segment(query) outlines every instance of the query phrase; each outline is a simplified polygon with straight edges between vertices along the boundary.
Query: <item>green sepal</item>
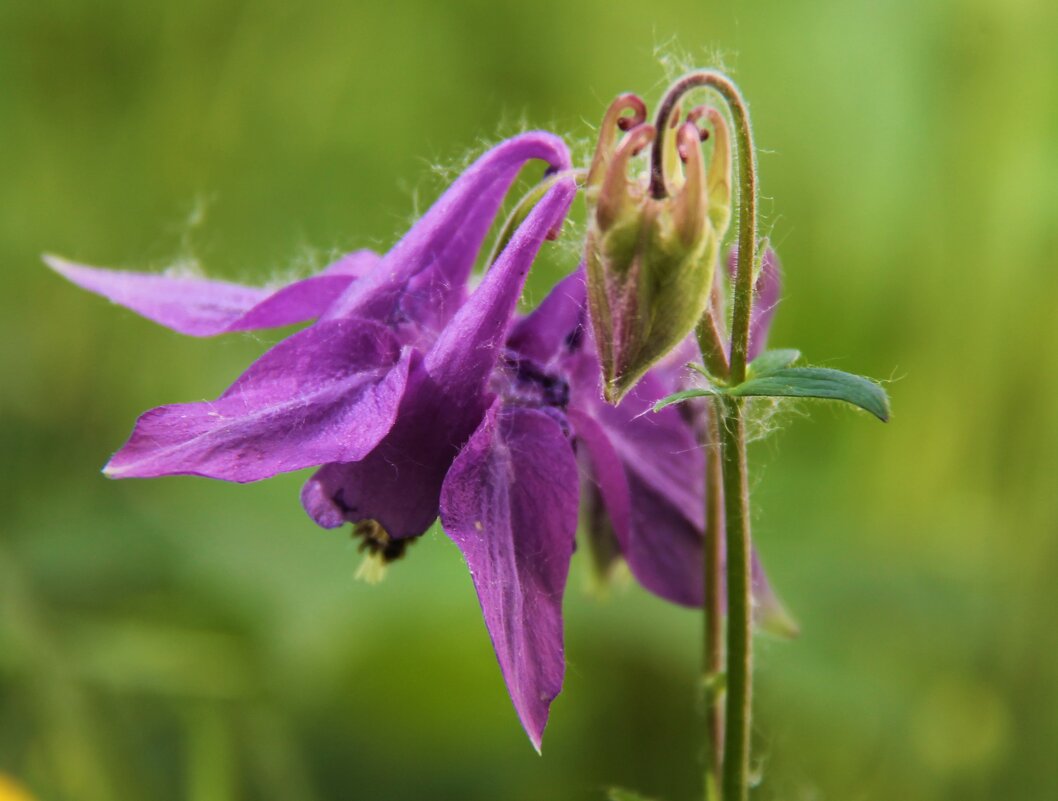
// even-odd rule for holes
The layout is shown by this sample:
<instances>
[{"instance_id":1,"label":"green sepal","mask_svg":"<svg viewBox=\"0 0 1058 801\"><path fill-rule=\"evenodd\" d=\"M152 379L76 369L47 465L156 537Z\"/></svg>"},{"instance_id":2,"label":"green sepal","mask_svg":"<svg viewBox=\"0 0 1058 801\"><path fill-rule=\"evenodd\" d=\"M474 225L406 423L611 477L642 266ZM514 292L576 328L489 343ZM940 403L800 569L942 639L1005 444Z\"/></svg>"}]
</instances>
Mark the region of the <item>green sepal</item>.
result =
<instances>
[{"instance_id":1,"label":"green sepal","mask_svg":"<svg viewBox=\"0 0 1058 801\"><path fill-rule=\"evenodd\" d=\"M777 367L733 387L717 385L675 393L660 400L653 407L655 411L692 398L708 396L753 397L796 397L844 401L871 413L883 422L888 421L890 411L886 392L876 383L863 377L828 368L802 367ZM776 363L782 360L775 356ZM786 356L793 352L787 351Z\"/></svg>"},{"instance_id":2,"label":"green sepal","mask_svg":"<svg viewBox=\"0 0 1058 801\"><path fill-rule=\"evenodd\" d=\"M750 378L759 377L773 372L777 370L789 367L801 358L801 352L795 349L776 349L774 350L766 350L759 355L748 365L747 374Z\"/></svg>"}]
</instances>

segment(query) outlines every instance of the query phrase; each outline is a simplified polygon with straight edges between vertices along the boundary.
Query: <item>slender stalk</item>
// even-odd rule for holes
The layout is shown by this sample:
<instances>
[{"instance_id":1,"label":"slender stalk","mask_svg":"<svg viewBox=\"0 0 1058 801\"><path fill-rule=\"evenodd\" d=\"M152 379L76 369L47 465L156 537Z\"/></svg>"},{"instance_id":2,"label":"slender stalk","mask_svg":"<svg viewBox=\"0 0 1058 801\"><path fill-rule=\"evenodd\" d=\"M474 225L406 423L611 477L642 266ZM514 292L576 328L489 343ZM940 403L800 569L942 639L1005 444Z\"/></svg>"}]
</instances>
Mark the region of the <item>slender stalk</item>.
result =
<instances>
[{"instance_id":1,"label":"slender stalk","mask_svg":"<svg viewBox=\"0 0 1058 801\"><path fill-rule=\"evenodd\" d=\"M577 182L578 188L582 188L588 174L587 170L581 169L572 169L550 174L535 185L520 199L504 223L498 235L491 251L485 263L486 271L494 263L510 241L517 229L537 204L551 188L561 181L571 178ZM555 231L549 238L555 238L559 231Z\"/></svg>"},{"instance_id":2,"label":"slender stalk","mask_svg":"<svg viewBox=\"0 0 1058 801\"><path fill-rule=\"evenodd\" d=\"M720 428L726 533L728 623L727 638L725 759L723 769L723 798L727 801L744 801L748 793L752 688L752 643L749 504L745 425L741 400L722 398L717 404L722 413Z\"/></svg>"},{"instance_id":3,"label":"slender stalk","mask_svg":"<svg viewBox=\"0 0 1058 801\"><path fill-rule=\"evenodd\" d=\"M703 549L704 602L703 673L705 700L706 734L705 795L706 801L717 801L720 797L720 779L723 762L724 741L723 722L723 687L722 680L724 668L722 590L722 539L724 527L724 497L722 456L720 440L719 409L708 407L705 439L706 473L706 520Z\"/></svg>"},{"instance_id":4,"label":"slender stalk","mask_svg":"<svg viewBox=\"0 0 1058 801\"><path fill-rule=\"evenodd\" d=\"M745 426L741 401L723 397L717 403L721 451L727 555L727 668L725 678L726 694L721 797L724 801L745 801L748 796L752 686L752 632L750 586L750 528ZM739 220L737 273L734 284L728 381L733 385L745 381L749 338L750 316L753 299L753 275L757 246L757 189L755 153L747 104L734 82L716 71L699 71L680 78L667 92L657 113L657 130L663 132L683 94L695 88L709 88L721 95L734 119L739 161ZM651 159L651 193L654 198L666 197L661 136L655 138ZM700 341L707 342L700 325Z\"/></svg>"},{"instance_id":5,"label":"slender stalk","mask_svg":"<svg viewBox=\"0 0 1058 801\"><path fill-rule=\"evenodd\" d=\"M729 366L727 356L721 335L716 325L715 319L708 309L698 322L696 330L696 337L706 366L712 374L718 378L726 380L729 373Z\"/></svg>"}]
</instances>

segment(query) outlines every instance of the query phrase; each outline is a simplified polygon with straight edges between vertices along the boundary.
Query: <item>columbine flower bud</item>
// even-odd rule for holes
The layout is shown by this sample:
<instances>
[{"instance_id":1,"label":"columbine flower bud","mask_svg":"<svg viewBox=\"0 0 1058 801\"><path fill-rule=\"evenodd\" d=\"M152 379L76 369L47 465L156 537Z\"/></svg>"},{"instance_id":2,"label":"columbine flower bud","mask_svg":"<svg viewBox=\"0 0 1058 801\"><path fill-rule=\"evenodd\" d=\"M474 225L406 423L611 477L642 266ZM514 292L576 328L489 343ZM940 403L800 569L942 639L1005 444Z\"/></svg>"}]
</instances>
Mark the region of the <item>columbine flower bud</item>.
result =
<instances>
[{"instance_id":1,"label":"columbine flower bud","mask_svg":"<svg viewBox=\"0 0 1058 801\"><path fill-rule=\"evenodd\" d=\"M681 124L678 108L659 132L645 121L645 106L635 95L622 95L611 105L602 123L597 150L585 185L589 214L586 254L590 315L603 372L604 395L612 403L617 403L649 368L692 332L708 305L719 244L729 224L731 209L731 154L727 126L721 113L710 107L695 107ZM634 157L655 140L659 135L663 185L650 187L646 175L630 177ZM707 166L699 143L710 135L697 127L704 116L713 132L712 158ZM628 131L618 143L617 129Z\"/></svg>"}]
</instances>

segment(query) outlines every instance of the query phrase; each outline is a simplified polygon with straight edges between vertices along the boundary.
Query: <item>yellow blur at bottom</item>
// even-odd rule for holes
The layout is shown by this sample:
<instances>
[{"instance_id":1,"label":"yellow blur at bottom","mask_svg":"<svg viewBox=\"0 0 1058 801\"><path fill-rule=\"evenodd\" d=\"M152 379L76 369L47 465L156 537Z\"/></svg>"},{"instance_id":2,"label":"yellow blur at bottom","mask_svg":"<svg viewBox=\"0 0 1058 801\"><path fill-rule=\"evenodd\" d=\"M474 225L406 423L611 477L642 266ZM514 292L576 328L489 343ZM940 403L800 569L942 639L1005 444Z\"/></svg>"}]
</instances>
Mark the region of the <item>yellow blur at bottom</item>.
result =
<instances>
[{"instance_id":1,"label":"yellow blur at bottom","mask_svg":"<svg viewBox=\"0 0 1058 801\"><path fill-rule=\"evenodd\" d=\"M33 797L11 778L0 772L0 801L35 801Z\"/></svg>"}]
</instances>

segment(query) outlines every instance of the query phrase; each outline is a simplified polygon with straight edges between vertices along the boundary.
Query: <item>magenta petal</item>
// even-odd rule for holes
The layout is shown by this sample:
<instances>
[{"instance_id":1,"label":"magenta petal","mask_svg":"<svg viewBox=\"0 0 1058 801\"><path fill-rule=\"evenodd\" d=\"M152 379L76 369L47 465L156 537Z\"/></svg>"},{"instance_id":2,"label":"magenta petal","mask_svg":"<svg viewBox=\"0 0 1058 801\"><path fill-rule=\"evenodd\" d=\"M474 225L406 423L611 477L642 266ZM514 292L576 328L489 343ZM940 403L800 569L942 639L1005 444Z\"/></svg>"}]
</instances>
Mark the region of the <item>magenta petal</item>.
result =
<instances>
[{"instance_id":1,"label":"magenta petal","mask_svg":"<svg viewBox=\"0 0 1058 801\"><path fill-rule=\"evenodd\" d=\"M445 531L460 549L470 570L492 643L516 711L535 749L539 750L551 703L561 690L565 668L561 605L573 549L578 503L576 460L559 424L544 412L520 407L503 408L497 400L456 459L444 483L440 512Z\"/></svg>"},{"instance_id":2,"label":"magenta petal","mask_svg":"<svg viewBox=\"0 0 1058 801\"><path fill-rule=\"evenodd\" d=\"M592 410L595 417L605 428L616 452L630 474L636 476L641 484L663 497L700 530L704 525L704 511L701 499L705 464L704 455L689 424L682 417L677 406L671 406L654 413L652 407L654 402L670 393L656 374L648 373L617 408L597 400Z\"/></svg>"},{"instance_id":3,"label":"magenta petal","mask_svg":"<svg viewBox=\"0 0 1058 801\"><path fill-rule=\"evenodd\" d=\"M361 249L345 254L327 266L321 271L320 275L331 276L346 276L354 278L360 278L364 276L378 265L382 258L379 254L367 249Z\"/></svg>"},{"instance_id":4,"label":"magenta petal","mask_svg":"<svg viewBox=\"0 0 1058 801\"><path fill-rule=\"evenodd\" d=\"M703 604L703 531L691 523L665 496L630 473L629 478L632 514L632 535L629 547L624 554L632 573L643 587L658 596L673 603L695 608Z\"/></svg>"},{"instance_id":5,"label":"magenta petal","mask_svg":"<svg viewBox=\"0 0 1058 801\"><path fill-rule=\"evenodd\" d=\"M702 533L666 494L647 483L633 468L627 458L623 459L614 446L611 431L586 414L571 409L569 418L578 438L587 448L593 474L622 553L637 581L649 591L671 602L692 607L699 607L703 601L702 562Z\"/></svg>"},{"instance_id":6,"label":"magenta petal","mask_svg":"<svg viewBox=\"0 0 1058 801\"><path fill-rule=\"evenodd\" d=\"M44 260L52 269L82 288L103 296L159 324L186 335L204 337L226 333L276 327L298 323L320 316L358 276L362 275L380 259L371 251L360 251L348 255L319 275L298 281L276 290L252 287L188 276L142 273L79 265L54 256L45 256Z\"/></svg>"},{"instance_id":7,"label":"magenta petal","mask_svg":"<svg viewBox=\"0 0 1058 801\"><path fill-rule=\"evenodd\" d=\"M440 492L444 477L460 446L474 429L489 400L480 393L466 398L457 406L440 394L421 368L421 363L415 363L396 417L396 423L380 443L359 461L325 464L305 484L302 491L302 502L307 512L323 528L334 528L346 521L375 520L394 538L406 538L423 534L437 517Z\"/></svg>"},{"instance_id":8,"label":"magenta petal","mask_svg":"<svg viewBox=\"0 0 1058 801\"><path fill-rule=\"evenodd\" d=\"M513 325L507 344L508 348L544 367L563 351L580 332L585 323L586 286L584 268L582 266L554 286L537 308Z\"/></svg>"},{"instance_id":9,"label":"magenta petal","mask_svg":"<svg viewBox=\"0 0 1058 801\"><path fill-rule=\"evenodd\" d=\"M257 361L216 401L162 406L141 415L128 442L116 453L104 470L112 478L189 474L240 482L256 481L279 473L330 462L363 458L386 434L392 426L407 381L411 360L410 353L402 354L392 334L375 322L354 319L319 323L279 343Z\"/></svg>"},{"instance_id":10,"label":"magenta petal","mask_svg":"<svg viewBox=\"0 0 1058 801\"><path fill-rule=\"evenodd\" d=\"M510 321L530 268L542 244L551 230L561 225L576 192L576 185L571 179L554 184L518 229L470 299L446 327L425 359L426 368L435 381L447 386L484 385L504 343Z\"/></svg>"},{"instance_id":11,"label":"magenta petal","mask_svg":"<svg viewBox=\"0 0 1058 801\"><path fill-rule=\"evenodd\" d=\"M768 248L763 255L760 272L754 288L754 299L751 315L749 345L747 357L752 362L766 347L771 324L780 300L781 290L781 269L777 255L773 249ZM738 252L737 247L731 250L728 256L728 271L734 277L737 272L737 258Z\"/></svg>"},{"instance_id":12,"label":"magenta petal","mask_svg":"<svg viewBox=\"0 0 1058 801\"><path fill-rule=\"evenodd\" d=\"M627 554L631 548L631 498L625 470L606 432L600 424L589 415L575 409L569 409L567 415L576 437L586 448L590 462L591 474L588 478L596 484L622 553Z\"/></svg>"},{"instance_id":13,"label":"magenta petal","mask_svg":"<svg viewBox=\"0 0 1058 801\"><path fill-rule=\"evenodd\" d=\"M530 132L512 138L491 149L470 166L396 245L385 256L380 267L364 280L352 286L328 314L329 318L354 314L387 321L395 325L407 322L422 330L428 341L444 326L464 297L464 288L482 244L511 185L522 167L531 160L539 159L548 163L553 170L566 170L570 165L568 150L559 137L543 132Z\"/></svg>"},{"instance_id":14,"label":"magenta petal","mask_svg":"<svg viewBox=\"0 0 1058 801\"><path fill-rule=\"evenodd\" d=\"M571 180L553 186L517 231L477 289L456 314L410 377L393 429L369 455L354 463L325 465L308 481L301 496L306 510L320 526L335 527L342 520L374 519L394 537L401 538L422 534L436 518L443 479L460 447L476 428L490 401L487 385L527 273L549 231L563 220L576 189Z\"/></svg>"},{"instance_id":15,"label":"magenta petal","mask_svg":"<svg viewBox=\"0 0 1058 801\"><path fill-rule=\"evenodd\" d=\"M598 364L590 347L569 361L573 373L574 399L568 416L576 432L587 447L595 477L624 556L634 576L645 588L668 601L692 607L702 604L701 548L704 523L704 456L691 428L675 406L653 413L653 402L671 391L657 370L650 371L616 408L601 399ZM615 464L623 472L623 484L615 473Z\"/></svg>"}]
</instances>

